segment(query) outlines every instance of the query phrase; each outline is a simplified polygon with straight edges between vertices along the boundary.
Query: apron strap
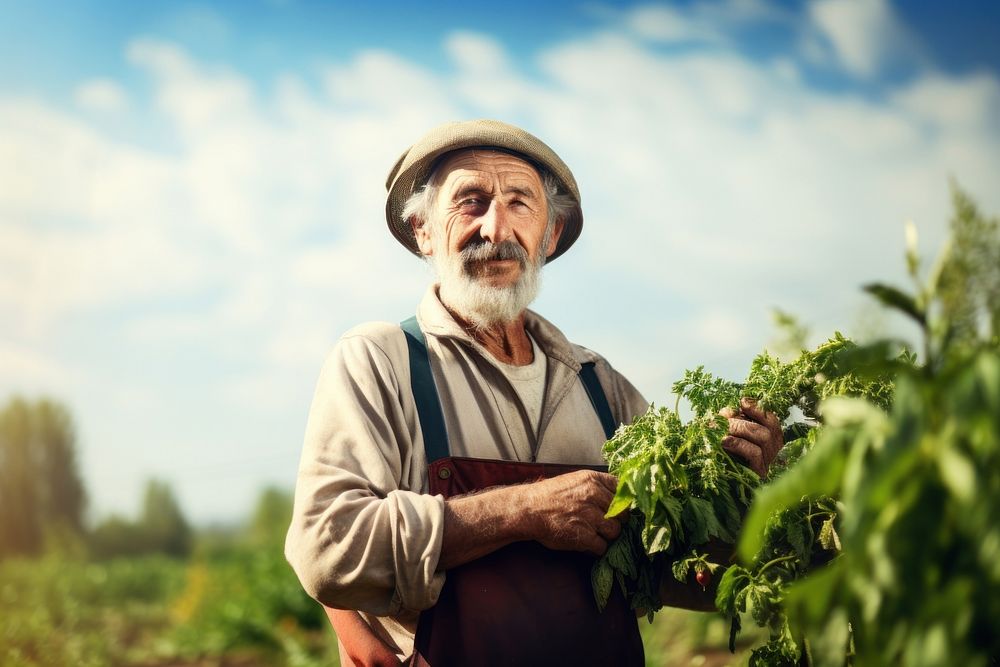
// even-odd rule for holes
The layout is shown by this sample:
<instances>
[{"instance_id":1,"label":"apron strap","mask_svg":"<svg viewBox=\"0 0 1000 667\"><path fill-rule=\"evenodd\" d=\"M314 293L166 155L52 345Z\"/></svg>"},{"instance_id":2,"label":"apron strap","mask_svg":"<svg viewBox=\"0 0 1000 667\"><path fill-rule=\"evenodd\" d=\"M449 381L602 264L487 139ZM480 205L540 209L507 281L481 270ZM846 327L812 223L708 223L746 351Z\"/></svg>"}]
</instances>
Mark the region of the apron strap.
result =
<instances>
[{"instance_id":1,"label":"apron strap","mask_svg":"<svg viewBox=\"0 0 1000 667\"><path fill-rule=\"evenodd\" d=\"M438 394L430 367L425 338L414 315L400 323L407 340L412 391L424 440L428 465L450 455L446 428ZM605 393L594 368L594 362L587 362L581 365L580 377L592 405L601 422L606 438L611 440L616 429L615 422Z\"/></svg>"},{"instance_id":2,"label":"apron strap","mask_svg":"<svg viewBox=\"0 0 1000 667\"><path fill-rule=\"evenodd\" d=\"M581 365L580 377L590 400L600 420L605 433L606 439L610 440L614 435L616 428L614 419L605 393L600 383L594 368L594 362L587 362Z\"/></svg>"},{"instance_id":3,"label":"apron strap","mask_svg":"<svg viewBox=\"0 0 1000 667\"><path fill-rule=\"evenodd\" d=\"M407 340L411 381L411 388L415 401L424 442L425 450L428 464L450 455L446 428L438 394L431 370L426 345L426 341L415 316L400 323Z\"/></svg>"}]
</instances>

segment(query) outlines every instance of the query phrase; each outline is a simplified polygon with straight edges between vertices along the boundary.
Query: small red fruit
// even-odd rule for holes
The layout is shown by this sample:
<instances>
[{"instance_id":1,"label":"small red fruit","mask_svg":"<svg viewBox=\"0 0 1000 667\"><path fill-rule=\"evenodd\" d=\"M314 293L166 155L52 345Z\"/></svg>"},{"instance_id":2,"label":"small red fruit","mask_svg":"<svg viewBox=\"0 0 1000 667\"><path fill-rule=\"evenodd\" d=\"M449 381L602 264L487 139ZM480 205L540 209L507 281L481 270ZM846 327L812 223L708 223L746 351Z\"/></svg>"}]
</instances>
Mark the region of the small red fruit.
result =
<instances>
[{"instance_id":1,"label":"small red fruit","mask_svg":"<svg viewBox=\"0 0 1000 667\"><path fill-rule=\"evenodd\" d=\"M707 570L697 571L695 577L696 581L704 590L711 583L712 577L711 572Z\"/></svg>"}]
</instances>

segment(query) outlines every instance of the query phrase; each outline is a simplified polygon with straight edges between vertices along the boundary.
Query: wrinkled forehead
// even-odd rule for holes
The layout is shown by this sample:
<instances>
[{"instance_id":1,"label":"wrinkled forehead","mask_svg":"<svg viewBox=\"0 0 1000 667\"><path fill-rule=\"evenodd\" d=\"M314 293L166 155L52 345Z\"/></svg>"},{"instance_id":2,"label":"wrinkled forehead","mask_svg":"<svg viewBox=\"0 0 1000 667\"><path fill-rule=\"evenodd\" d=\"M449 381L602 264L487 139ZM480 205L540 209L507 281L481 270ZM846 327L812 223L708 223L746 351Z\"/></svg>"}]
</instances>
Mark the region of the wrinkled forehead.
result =
<instances>
[{"instance_id":1,"label":"wrinkled forehead","mask_svg":"<svg viewBox=\"0 0 1000 667\"><path fill-rule=\"evenodd\" d=\"M509 181L521 181L541 186L542 178L540 169L522 155L514 152L492 147L473 147L446 153L437 160L431 172L429 181L439 186L446 182L452 174L472 177L476 174L500 176Z\"/></svg>"}]
</instances>

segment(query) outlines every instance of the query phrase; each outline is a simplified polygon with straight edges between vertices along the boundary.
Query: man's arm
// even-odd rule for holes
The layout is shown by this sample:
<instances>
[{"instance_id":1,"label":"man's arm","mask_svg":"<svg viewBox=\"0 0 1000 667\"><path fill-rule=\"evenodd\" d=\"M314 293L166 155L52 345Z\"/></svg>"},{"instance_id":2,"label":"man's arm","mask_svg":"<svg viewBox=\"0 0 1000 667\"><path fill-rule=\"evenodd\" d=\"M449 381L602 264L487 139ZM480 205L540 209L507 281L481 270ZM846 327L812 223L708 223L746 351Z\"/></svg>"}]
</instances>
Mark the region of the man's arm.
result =
<instances>
[{"instance_id":1,"label":"man's arm","mask_svg":"<svg viewBox=\"0 0 1000 667\"><path fill-rule=\"evenodd\" d=\"M377 615L395 615L402 609L423 609L433 604L445 578L436 570L444 523L444 503L441 498L420 493L426 472L410 464L419 446L412 435L418 417L412 405L402 400L410 388L400 385L395 370L406 362L406 340L396 324L367 324L345 335L330 354L321 372L309 417L295 494L295 505L286 543L286 555L307 592L327 606L358 609Z\"/></svg>"},{"instance_id":2,"label":"man's arm","mask_svg":"<svg viewBox=\"0 0 1000 667\"><path fill-rule=\"evenodd\" d=\"M444 532L438 570L443 571L481 557L513 542L534 539L550 549L591 552L596 555L603 554L609 541L618 536L622 527L618 520L603 518L618 484L614 476L590 470L583 470L528 484L500 487L447 500L445 504Z\"/></svg>"}]
</instances>

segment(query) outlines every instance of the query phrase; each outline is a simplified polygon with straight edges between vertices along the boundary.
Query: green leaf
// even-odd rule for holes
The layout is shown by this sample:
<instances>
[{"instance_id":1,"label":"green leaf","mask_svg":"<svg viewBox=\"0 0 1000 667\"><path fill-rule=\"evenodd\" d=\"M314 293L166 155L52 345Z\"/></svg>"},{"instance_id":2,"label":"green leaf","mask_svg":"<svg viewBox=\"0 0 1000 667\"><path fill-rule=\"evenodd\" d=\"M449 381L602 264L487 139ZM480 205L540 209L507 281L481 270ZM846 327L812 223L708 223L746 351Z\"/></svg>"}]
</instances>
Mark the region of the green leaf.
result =
<instances>
[{"instance_id":1,"label":"green leaf","mask_svg":"<svg viewBox=\"0 0 1000 667\"><path fill-rule=\"evenodd\" d=\"M724 531L715 515L714 508L710 501L697 497L691 496L683 506L682 521L688 536L688 542L692 545L702 544L708 541L710 537L719 537Z\"/></svg>"},{"instance_id":2,"label":"green leaf","mask_svg":"<svg viewBox=\"0 0 1000 667\"><path fill-rule=\"evenodd\" d=\"M690 569L691 560L685 558L674 562L672 566L672 573L676 580L683 583L687 579Z\"/></svg>"},{"instance_id":3,"label":"green leaf","mask_svg":"<svg viewBox=\"0 0 1000 667\"><path fill-rule=\"evenodd\" d=\"M836 607L836 595L843 590L844 560L840 557L832 561L820 569L810 572L808 576L795 582L785 590L785 606L790 619L807 621L813 624L825 621L827 617Z\"/></svg>"},{"instance_id":4,"label":"green leaf","mask_svg":"<svg viewBox=\"0 0 1000 667\"><path fill-rule=\"evenodd\" d=\"M794 652L793 652L779 640L773 640L760 647L753 649L748 662L748 667L797 667L799 662Z\"/></svg>"},{"instance_id":5,"label":"green leaf","mask_svg":"<svg viewBox=\"0 0 1000 667\"><path fill-rule=\"evenodd\" d=\"M735 653L735 648L737 636L741 629L741 620L739 614L732 614L731 619L728 646L731 653Z\"/></svg>"},{"instance_id":6,"label":"green leaf","mask_svg":"<svg viewBox=\"0 0 1000 667\"><path fill-rule=\"evenodd\" d=\"M804 562L808 562L811 550L811 545L807 543L806 528L801 517L796 516L796 520L789 521L785 525L785 536L789 544L795 552L797 557Z\"/></svg>"},{"instance_id":7,"label":"green leaf","mask_svg":"<svg viewBox=\"0 0 1000 667\"><path fill-rule=\"evenodd\" d=\"M667 519L674 526L680 527L681 523L682 507L680 500L672 496L664 497L660 502L660 507L665 511Z\"/></svg>"},{"instance_id":8,"label":"green leaf","mask_svg":"<svg viewBox=\"0 0 1000 667\"><path fill-rule=\"evenodd\" d=\"M969 503L974 501L976 488L976 474L974 466L969 459L961 454L946 442L939 442L936 450L938 467L943 481L950 491L960 502Z\"/></svg>"},{"instance_id":9,"label":"green leaf","mask_svg":"<svg viewBox=\"0 0 1000 667\"><path fill-rule=\"evenodd\" d=\"M777 589L777 583L758 576L747 588L749 602L751 609L751 614L758 626L763 627L771 625L777 615L781 613L779 605L781 597Z\"/></svg>"},{"instance_id":10,"label":"green leaf","mask_svg":"<svg viewBox=\"0 0 1000 667\"><path fill-rule=\"evenodd\" d=\"M731 493L727 489L722 492L713 496L712 501L716 517L720 519L722 530L719 535L720 539L728 543L735 543L741 524L741 517L735 501Z\"/></svg>"},{"instance_id":11,"label":"green leaf","mask_svg":"<svg viewBox=\"0 0 1000 667\"><path fill-rule=\"evenodd\" d=\"M834 518L832 517L823 523L818 537L818 541L825 550L841 551L841 543L837 532L834 526Z\"/></svg>"},{"instance_id":12,"label":"green leaf","mask_svg":"<svg viewBox=\"0 0 1000 667\"><path fill-rule=\"evenodd\" d=\"M879 300L883 305L900 311L908 315L919 323L922 327L926 325L926 313L919 307L913 298L900 290L890 286L878 283L873 283L863 286L864 290Z\"/></svg>"},{"instance_id":13,"label":"green leaf","mask_svg":"<svg viewBox=\"0 0 1000 667\"><path fill-rule=\"evenodd\" d=\"M637 570L635 560L635 556L631 542L632 532L623 532L608 548L605 554L604 559L617 571L633 580L637 575Z\"/></svg>"},{"instance_id":14,"label":"green leaf","mask_svg":"<svg viewBox=\"0 0 1000 667\"><path fill-rule=\"evenodd\" d=\"M633 495L624 485L620 484L618 489L605 515L605 518L611 518L615 517L621 513L631 509L634 499Z\"/></svg>"},{"instance_id":15,"label":"green leaf","mask_svg":"<svg viewBox=\"0 0 1000 667\"><path fill-rule=\"evenodd\" d=\"M597 605L599 610L603 611L610 596L614 579L614 576L612 568L606 559L602 558L596 561L592 569L592 584Z\"/></svg>"},{"instance_id":16,"label":"green leaf","mask_svg":"<svg viewBox=\"0 0 1000 667\"><path fill-rule=\"evenodd\" d=\"M644 528L642 534L642 541L647 553L651 555L668 549L671 545L672 530L670 526L664 525L657 526L647 524Z\"/></svg>"},{"instance_id":17,"label":"green leaf","mask_svg":"<svg viewBox=\"0 0 1000 667\"><path fill-rule=\"evenodd\" d=\"M750 580L748 571L741 566L733 565L726 569L719 582L715 602L718 609L724 613L735 615L738 613L737 602L738 595L746 586Z\"/></svg>"}]
</instances>

